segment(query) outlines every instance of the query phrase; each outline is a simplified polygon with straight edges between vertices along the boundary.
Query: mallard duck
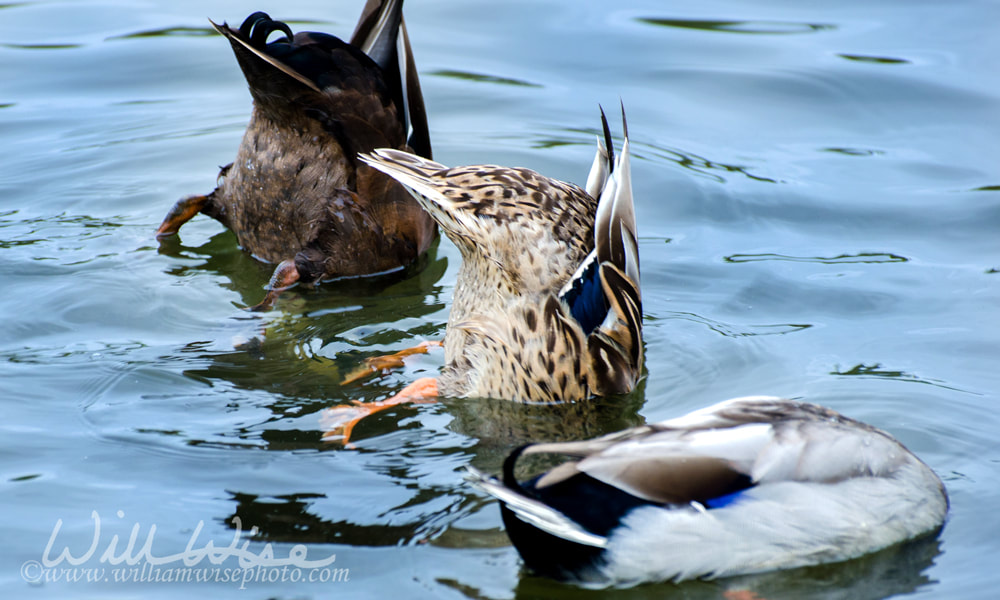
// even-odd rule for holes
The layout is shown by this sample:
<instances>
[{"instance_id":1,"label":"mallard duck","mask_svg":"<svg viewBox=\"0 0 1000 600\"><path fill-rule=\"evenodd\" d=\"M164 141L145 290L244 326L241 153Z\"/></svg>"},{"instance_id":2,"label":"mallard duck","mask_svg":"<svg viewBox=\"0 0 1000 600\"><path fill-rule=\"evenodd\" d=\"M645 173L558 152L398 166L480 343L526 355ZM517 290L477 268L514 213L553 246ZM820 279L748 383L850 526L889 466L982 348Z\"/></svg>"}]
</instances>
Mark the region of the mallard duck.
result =
<instances>
[{"instance_id":1,"label":"mallard duck","mask_svg":"<svg viewBox=\"0 0 1000 600\"><path fill-rule=\"evenodd\" d=\"M218 187L212 193L184 198L172 208L157 231L158 238L174 233L199 211L214 218L234 232L241 247L258 259L278 265L271 282L272 293L261 306L269 306L275 292L298 281L317 282L339 277L381 273L408 265L428 248L437 232L433 221L399 184L357 160L357 153L384 147L408 150L429 158L431 150L423 101L402 15L402 0L369 0L349 44L325 33L303 32L293 35L288 25L260 12L250 15L237 30L213 23L214 28L229 40L249 85L255 106L235 160L220 170ZM266 39L276 31L285 35L269 44Z\"/></svg>"},{"instance_id":2,"label":"mallard duck","mask_svg":"<svg viewBox=\"0 0 1000 600\"><path fill-rule=\"evenodd\" d=\"M504 462L502 481L470 468L470 479L499 501L507 533L528 567L540 574L596 584L630 585L642 582L728 576L851 559L933 531L942 526L949 503L942 483L933 471L887 433L817 405L769 397L748 397L726 401L675 419L623 431L587 441L533 444L514 451ZM515 478L515 464L520 456L541 454L565 456L570 460L524 483Z\"/></svg>"},{"instance_id":3,"label":"mallard duck","mask_svg":"<svg viewBox=\"0 0 1000 600\"><path fill-rule=\"evenodd\" d=\"M626 393L636 386L643 357L638 251L631 185L628 136L623 114L624 142L616 160L608 124L602 110L604 140L600 139L586 189L549 178L529 169L487 165L450 168L410 153L385 148L361 156L362 161L385 173L408 189L461 251L462 258L445 335L445 365L440 379L419 379L390 401L334 408L324 419L329 433L343 428L345 437L360 417L404 401L435 396L503 398L519 402L544 403L582 401L592 396Z\"/></svg>"}]
</instances>

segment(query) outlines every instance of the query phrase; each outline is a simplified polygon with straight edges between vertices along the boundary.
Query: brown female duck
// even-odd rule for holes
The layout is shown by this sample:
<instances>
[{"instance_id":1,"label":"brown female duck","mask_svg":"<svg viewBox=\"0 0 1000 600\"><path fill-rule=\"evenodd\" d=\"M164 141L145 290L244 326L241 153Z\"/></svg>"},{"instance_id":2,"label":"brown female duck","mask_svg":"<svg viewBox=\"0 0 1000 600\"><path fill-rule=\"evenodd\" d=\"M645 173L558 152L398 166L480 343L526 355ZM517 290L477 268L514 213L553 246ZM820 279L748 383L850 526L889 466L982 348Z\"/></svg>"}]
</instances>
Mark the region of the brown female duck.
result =
<instances>
[{"instance_id":1,"label":"brown female duck","mask_svg":"<svg viewBox=\"0 0 1000 600\"><path fill-rule=\"evenodd\" d=\"M258 259L278 264L262 307L270 306L278 291L298 281L311 282L391 271L412 262L426 250L436 235L436 224L400 184L357 159L358 154L386 146L432 157L424 106L402 15L402 0L369 0L349 44L325 33L303 32L293 35L288 25L260 12L250 15L238 29L212 23L229 40L255 100L251 118L234 162L220 169L219 186L210 194L190 196L177 202L158 229L157 238L172 234L199 211L216 219L236 234L241 247ZM286 35L270 43L266 40L275 31Z\"/></svg>"}]
</instances>

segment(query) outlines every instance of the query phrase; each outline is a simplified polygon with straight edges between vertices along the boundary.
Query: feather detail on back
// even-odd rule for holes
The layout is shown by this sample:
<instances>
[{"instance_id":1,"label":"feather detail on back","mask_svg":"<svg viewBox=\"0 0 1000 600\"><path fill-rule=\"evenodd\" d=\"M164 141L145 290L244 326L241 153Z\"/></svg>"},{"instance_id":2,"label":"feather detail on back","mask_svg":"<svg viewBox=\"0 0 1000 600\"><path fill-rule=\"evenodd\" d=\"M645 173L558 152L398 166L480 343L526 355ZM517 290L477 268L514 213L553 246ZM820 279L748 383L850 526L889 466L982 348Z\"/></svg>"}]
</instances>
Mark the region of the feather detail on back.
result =
<instances>
[{"instance_id":1,"label":"feather detail on back","mask_svg":"<svg viewBox=\"0 0 1000 600\"><path fill-rule=\"evenodd\" d=\"M577 401L596 395L627 393L638 381L643 356L638 252L631 187L627 130L621 153L615 158L608 123L601 111L605 140L600 142L588 182L589 193L574 185L554 180L527 169L482 165L450 168L400 151L380 149L359 159L394 178L408 189L460 250L463 257L445 341L446 367L438 387L443 395L500 397L525 402Z\"/></svg>"},{"instance_id":2,"label":"feather detail on back","mask_svg":"<svg viewBox=\"0 0 1000 600\"><path fill-rule=\"evenodd\" d=\"M933 531L942 525L949 503L942 483L929 468L887 433L819 406L767 397L729 400L679 418L586 441L530 445L515 452L505 465L504 483L478 474L475 481L492 483L482 488L495 497L497 485L521 497L518 509L503 509L510 536L530 567L545 573L607 583L622 583L730 575L829 562L855 557ZM547 529L545 523L560 523L553 509L585 531L608 538L604 552L573 550L567 558L523 550L525 545L558 544L554 538L586 547L578 533L565 538L559 533L572 528L564 524ZM524 484L513 478L514 462L521 454L557 454L571 459ZM545 520L529 517L537 504L544 505Z\"/></svg>"}]
</instances>

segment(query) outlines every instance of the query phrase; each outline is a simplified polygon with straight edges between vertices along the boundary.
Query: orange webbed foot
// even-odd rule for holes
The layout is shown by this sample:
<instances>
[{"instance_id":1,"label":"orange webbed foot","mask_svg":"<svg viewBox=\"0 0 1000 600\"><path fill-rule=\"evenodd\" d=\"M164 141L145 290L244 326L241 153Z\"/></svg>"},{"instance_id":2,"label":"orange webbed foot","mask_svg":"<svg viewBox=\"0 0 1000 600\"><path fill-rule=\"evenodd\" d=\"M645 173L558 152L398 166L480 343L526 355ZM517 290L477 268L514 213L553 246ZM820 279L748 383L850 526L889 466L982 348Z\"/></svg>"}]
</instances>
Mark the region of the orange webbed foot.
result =
<instances>
[{"instance_id":1,"label":"orange webbed foot","mask_svg":"<svg viewBox=\"0 0 1000 600\"><path fill-rule=\"evenodd\" d=\"M725 600L767 600L748 589L739 589L737 590L730 590L724 591L722 595Z\"/></svg>"},{"instance_id":2,"label":"orange webbed foot","mask_svg":"<svg viewBox=\"0 0 1000 600\"><path fill-rule=\"evenodd\" d=\"M351 372L341 381L341 385L351 384L368 377L381 373L390 369L404 367L404 358L416 354L427 354L432 347L439 347L443 345L441 341L432 340L422 342L416 346L402 350L393 354L367 358L363 364Z\"/></svg>"},{"instance_id":3,"label":"orange webbed foot","mask_svg":"<svg viewBox=\"0 0 1000 600\"><path fill-rule=\"evenodd\" d=\"M174 206L170 209L156 232L156 238L161 239L177 232L181 226L201 211L209 200L209 196L201 195L192 195L177 201Z\"/></svg>"},{"instance_id":4,"label":"orange webbed foot","mask_svg":"<svg viewBox=\"0 0 1000 600\"><path fill-rule=\"evenodd\" d=\"M256 305L246 308L250 311L256 312L269 310L274 304L281 292L291 287L298 282L300 278L300 274L295 264L294 259L286 259L279 264L272 275L268 285L268 291L264 299Z\"/></svg>"},{"instance_id":5,"label":"orange webbed foot","mask_svg":"<svg viewBox=\"0 0 1000 600\"><path fill-rule=\"evenodd\" d=\"M368 402L354 401L350 404L334 406L323 410L320 416L320 424L325 431L323 435L323 441L339 441L348 447L353 429L363 418L403 403L433 403L438 394L436 379L428 377L416 380L392 397L384 401Z\"/></svg>"}]
</instances>

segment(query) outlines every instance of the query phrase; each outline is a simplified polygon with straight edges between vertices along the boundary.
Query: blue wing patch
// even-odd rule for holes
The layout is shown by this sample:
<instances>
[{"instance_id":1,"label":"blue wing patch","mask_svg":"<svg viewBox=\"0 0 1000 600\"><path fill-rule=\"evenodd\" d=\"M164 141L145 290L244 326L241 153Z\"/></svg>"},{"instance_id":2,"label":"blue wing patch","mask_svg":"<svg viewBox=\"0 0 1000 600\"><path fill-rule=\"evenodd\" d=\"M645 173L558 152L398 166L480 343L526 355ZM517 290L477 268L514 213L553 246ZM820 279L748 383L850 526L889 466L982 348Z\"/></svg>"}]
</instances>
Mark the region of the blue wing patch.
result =
<instances>
[{"instance_id":1,"label":"blue wing patch","mask_svg":"<svg viewBox=\"0 0 1000 600\"><path fill-rule=\"evenodd\" d=\"M591 255L590 262L582 271L578 272L568 289L563 294L561 299L568 304L572 316L581 326L585 335L588 335L604 321L610 309L610 305L605 297L600 278L600 263Z\"/></svg>"},{"instance_id":2,"label":"blue wing patch","mask_svg":"<svg viewBox=\"0 0 1000 600\"><path fill-rule=\"evenodd\" d=\"M730 505L737 501L746 490L746 489L737 491L710 499L704 502L704 505L710 509L722 508Z\"/></svg>"}]
</instances>

